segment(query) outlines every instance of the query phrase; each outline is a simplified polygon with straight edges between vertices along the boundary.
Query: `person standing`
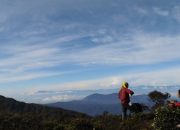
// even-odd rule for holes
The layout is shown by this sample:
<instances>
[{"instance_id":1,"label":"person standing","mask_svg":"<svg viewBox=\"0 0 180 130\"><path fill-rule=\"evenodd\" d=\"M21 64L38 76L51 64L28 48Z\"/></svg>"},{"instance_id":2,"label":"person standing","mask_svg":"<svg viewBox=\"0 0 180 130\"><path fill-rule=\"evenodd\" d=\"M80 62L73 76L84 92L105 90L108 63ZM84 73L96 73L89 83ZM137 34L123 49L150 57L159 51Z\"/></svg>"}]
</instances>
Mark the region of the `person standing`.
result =
<instances>
[{"instance_id":1,"label":"person standing","mask_svg":"<svg viewBox=\"0 0 180 130\"><path fill-rule=\"evenodd\" d=\"M174 106L180 108L180 102L175 102ZM178 90L177 96L180 98L180 90Z\"/></svg>"},{"instance_id":2,"label":"person standing","mask_svg":"<svg viewBox=\"0 0 180 130\"><path fill-rule=\"evenodd\" d=\"M180 108L180 102L179 102L176 100L169 100L168 102L167 100L167 105L171 108ZM179 97L180 99L180 90L178 90L177 97Z\"/></svg>"},{"instance_id":3,"label":"person standing","mask_svg":"<svg viewBox=\"0 0 180 130\"><path fill-rule=\"evenodd\" d=\"M130 100L130 95L131 97L134 93L132 90L128 89L129 85L128 82L124 82L123 81L122 86L120 90L118 95L119 97L120 103L121 101L122 111L122 118L123 120L127 118L127 110L129 109L130 105L129 106Z\"/></svg>"}]
</instances>

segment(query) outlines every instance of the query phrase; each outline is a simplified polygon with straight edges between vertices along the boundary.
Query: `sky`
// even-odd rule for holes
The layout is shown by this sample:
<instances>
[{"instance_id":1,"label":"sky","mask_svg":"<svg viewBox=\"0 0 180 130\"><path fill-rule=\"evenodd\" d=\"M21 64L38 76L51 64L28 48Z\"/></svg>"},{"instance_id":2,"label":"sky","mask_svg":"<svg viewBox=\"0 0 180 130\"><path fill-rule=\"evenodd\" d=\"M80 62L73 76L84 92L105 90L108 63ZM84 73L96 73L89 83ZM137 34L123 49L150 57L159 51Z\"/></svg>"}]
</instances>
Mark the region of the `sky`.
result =
<instances>
[{"instance_id":1,"label":"sky","mask_svg":"<svg viewBox=\"0 0 180 130\"><path fill-rule=\"evenodd\" d=\"M136 87L139 94L144 93L143 89L151 90L153 86L162 88L169 86L176 86L171 88L171 92L176 92L180 83L180 42L180 0L119 0L30 0L0 0L0 90L0 94L5 96L12 97L16 99L28 102L44 103L49 102L70 100L85 96L91 93L100 92L105 90L109 93L119 89L122 81L129 81L130 88Z\"/></svg>"}]
</instances>

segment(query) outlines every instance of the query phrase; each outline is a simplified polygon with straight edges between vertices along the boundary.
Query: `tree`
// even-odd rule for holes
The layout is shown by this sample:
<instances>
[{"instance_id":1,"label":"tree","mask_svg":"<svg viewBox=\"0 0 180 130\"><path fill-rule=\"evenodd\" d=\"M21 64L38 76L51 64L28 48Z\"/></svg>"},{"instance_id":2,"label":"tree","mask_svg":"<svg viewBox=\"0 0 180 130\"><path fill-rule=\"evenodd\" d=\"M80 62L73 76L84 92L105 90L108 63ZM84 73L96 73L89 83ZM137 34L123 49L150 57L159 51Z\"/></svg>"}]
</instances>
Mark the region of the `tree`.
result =
<instances>
[{"instance_id":1,"label":"tree","mask_svg":"<svg viewBox=\"0 0 180 130\"><path fill-rule=\"evenodd\" d=\"M155 102L155 105L153 106L153 110L159 107L164 105L165 104L165 100L169 98L170 96L170 94L168 93L163 93L155 90L155 91L150 92L148 95L151 99L151 100Z\"/></svg>"}]
</instances>

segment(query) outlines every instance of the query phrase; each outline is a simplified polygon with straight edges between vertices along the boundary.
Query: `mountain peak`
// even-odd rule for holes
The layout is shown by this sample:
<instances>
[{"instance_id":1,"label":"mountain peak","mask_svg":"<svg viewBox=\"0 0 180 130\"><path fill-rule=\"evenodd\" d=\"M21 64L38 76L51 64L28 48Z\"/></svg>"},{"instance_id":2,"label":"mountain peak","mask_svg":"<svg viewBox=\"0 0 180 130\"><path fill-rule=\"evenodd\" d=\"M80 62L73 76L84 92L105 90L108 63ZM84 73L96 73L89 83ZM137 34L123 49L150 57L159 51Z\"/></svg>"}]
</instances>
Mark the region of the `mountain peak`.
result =
<instances>
[{"instance_id":1,"label":"mountain peak","mask_svg":"<svg viewBox=\"0 0 180 130\"><path fill-rule=\"evenodd\" d=\"M95 102L100 102L105 104L109 103L107 104L113 104L118 102L118 98L117 93L107 94L100 94L97 93L90 95L86 97L83 99L84 101Z\"/></svg>"},{"instance_id":2,"label":"mountain peak","mask_svg":"<svg viewBox=\"0 0 180 130\"><path fill-rule=\"evenodd\" d=\"M66 102L60 102L49 104L49 106L56 107L61 107L70 110L72 110L88 114L88 115L92 115L92 116L101 114L105 111L107 111L113 114L119 114L121 111L119 98L118 100L118 93L106 94L102 94L96 93L91 95L90 95L81 100L72 101ZM142 103L148 106L151 106L152 104L152 102L147 95L135 95L131 97L131 101L134 103Z\"/></svg>"}]
</instances>

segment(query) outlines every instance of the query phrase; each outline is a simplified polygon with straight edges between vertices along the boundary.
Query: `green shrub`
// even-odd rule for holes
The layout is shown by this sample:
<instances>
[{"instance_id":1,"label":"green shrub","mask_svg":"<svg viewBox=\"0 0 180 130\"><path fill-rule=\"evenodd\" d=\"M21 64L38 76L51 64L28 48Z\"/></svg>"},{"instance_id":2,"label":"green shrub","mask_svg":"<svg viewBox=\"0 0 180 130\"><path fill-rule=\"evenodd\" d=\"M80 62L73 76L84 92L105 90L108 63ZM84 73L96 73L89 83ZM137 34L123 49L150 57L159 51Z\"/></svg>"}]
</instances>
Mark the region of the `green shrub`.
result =
<instances>
[{"instance_id":1,"label":"green shrub","mask_svg":"<svg viewBox=\"0 0 180 130\"><path fill-rule=\"evenodd\" d=\"M150 92L148 95L150 98L155 104L152 108L153 112L155 110L159 107L161 107L165 105L165 101L169 98L170 98L171 95L168 93L163 93L155 90L155 91Z\"/></svg>"},{"instance_id":2,"label":"green shrub","mask_svg":"<svg viewBox=\"0 0 180 130\"><path fill-rule=\"evenodd\" d=\"M53 130L65 130L64 126L61 124L57 124L59 125L55 126Z\"/></svg>"},{"instance_id":3,"label":"green shrub","mask_svg":"<svg viewBox=\"0 0 180 130\"><path fill-rule=\"evenodd\" d=\"M121 121L121 116L116 115L104 114L105 115L98 116L93 119L94 126L96 129L94 130L118 130L118 127Z\"/></svg>"},{"instance_id":4,"label":"green shrub","mask_svg":"<svg viewBox=\"0 0 180 130\"><path fill-rule=\"evenodd\" d=\"M161 107L155 110L155 117L153 123L153 127L157 130L177 130L179 129L175 126L179 123L180 123L180 109L178 108L175 109L171 108L163 107Z\"/></svg>"},{"instance_id":5,"label":"green shrub","mask_svg":"<svg viewBox=\"0 0 180 130\"><path fill-rule=\"evenodd\" d=\"M94 127L93 126L92 122L88 119L80 118L76 118L78 119L73 120L70 122L69 123L68 128L65 129L69 130L93 130Z\"/></svg>"},{"instance_id":6,"label":"green shrub","mask_svg":"<svg viewBox=\"0 0 180 130\"><path fill-rule=\"evenodd\" d=\"M125 119L127 120L122 121L118 130L152 130L153 128L151 127L152 121L154 117L154 115L150 113L148 114L139 113L137 114L132 115L132 117Z\"/></svg>"}]
</instances>

